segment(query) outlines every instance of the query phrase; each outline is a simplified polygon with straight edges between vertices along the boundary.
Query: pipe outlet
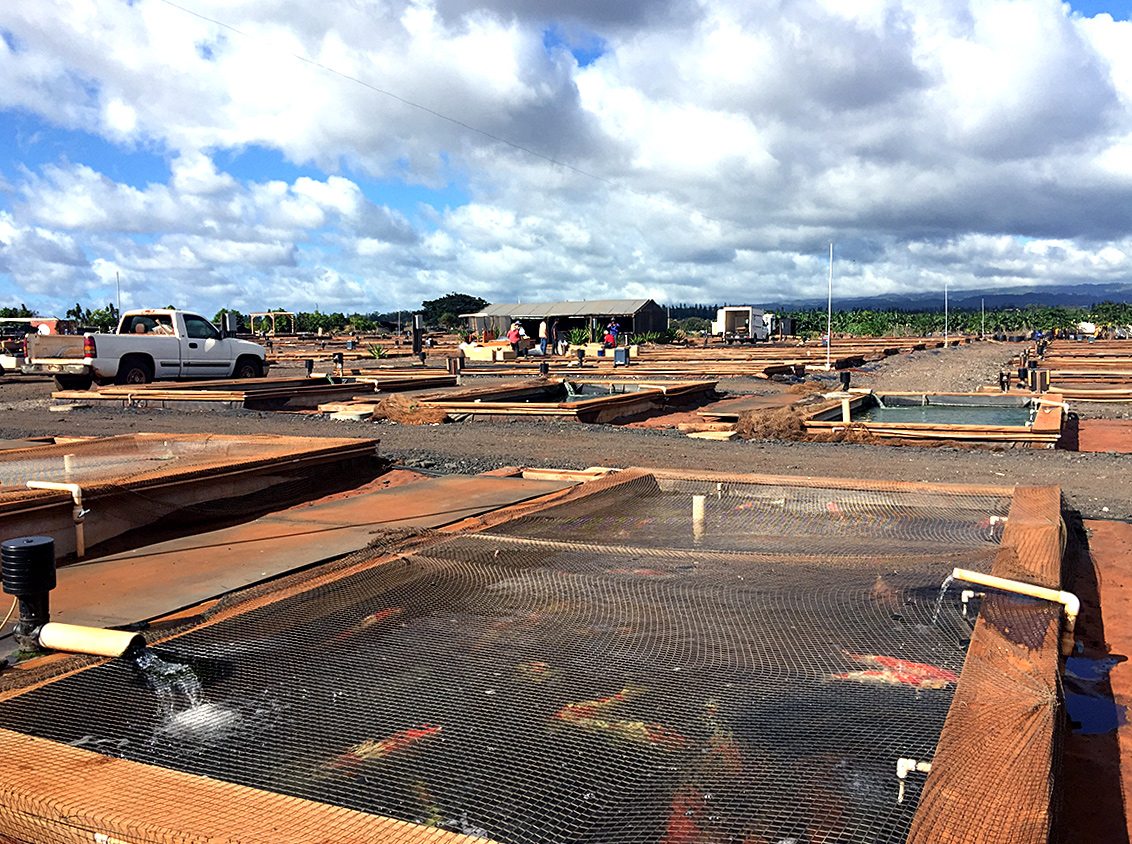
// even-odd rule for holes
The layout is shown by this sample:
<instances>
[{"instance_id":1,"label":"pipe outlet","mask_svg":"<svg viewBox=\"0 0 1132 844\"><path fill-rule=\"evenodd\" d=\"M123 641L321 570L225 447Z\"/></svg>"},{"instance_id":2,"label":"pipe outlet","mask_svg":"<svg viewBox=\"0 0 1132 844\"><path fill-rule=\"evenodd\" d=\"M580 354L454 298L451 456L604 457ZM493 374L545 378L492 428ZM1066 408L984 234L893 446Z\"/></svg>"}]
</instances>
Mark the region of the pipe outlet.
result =
<instances>
[{"instance_id":1,"label":"pipe outlet","mask_svg":"<svg viewBox=\"0 0 1132 844\"><path fill-rule=\"evenodd\" d=\"M53 650L109 657L119 657L134 654L144 649L146 645L145 637L137 632L114 630L53 622L48 622L39 628L37 638L40 647L46 650Z\"/></svg>"},{"instance_id":2,"label":"pipe outlet","mask_svg":"<svg viewBox=\"0 0 1132 844\"><path fill-rule=\"evenodd\" d=\"M1080 610L1080 599L1071 592L1057 590L960 568L954 568L952 575L953 579L1060 604L1064 607L1066 621L1060 644L1062 655L1068 656L1073 652L1075 623Z\"/></svg>"}]
</instances>

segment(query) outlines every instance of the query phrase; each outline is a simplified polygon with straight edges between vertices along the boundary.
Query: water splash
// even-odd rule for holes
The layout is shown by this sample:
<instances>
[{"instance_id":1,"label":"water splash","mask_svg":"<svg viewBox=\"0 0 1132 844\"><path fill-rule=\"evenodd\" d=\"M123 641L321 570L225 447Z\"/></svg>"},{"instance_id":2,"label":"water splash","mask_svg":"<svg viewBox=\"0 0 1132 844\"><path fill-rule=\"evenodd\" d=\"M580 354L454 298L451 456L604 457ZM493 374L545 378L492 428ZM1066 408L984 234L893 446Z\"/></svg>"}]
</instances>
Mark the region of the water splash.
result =
<instances>
[{"instance_id":1,"label":"water splash","mask_svg":"<svg viewBox=\"0 0 1132 844\"><path fill-rule=\"evenodd\" d=\"M201 741L216 740L228 735L240 719L239 713L229 707L205 701L201 679L193 666L164 660L151 650L145 649L136 656L135 663L146 685L156 693L160 717L157 732L169 737Z\"/></svg>"},{"instance_id":2,"label":"water splash","mask_svg":"<svg viewBox=\"0 0 1132 844\"><path fill-rule=\"evenodd\" d=\"M146 684L156 693L162 714L166 716L172 715L182 700L186 703L188 708L200 707L203 697L203 691L200 679L190 665L180 663L168 662L149 649L144 649L137 655L135 662Z\"/></svg>"},{"instance_id":3,"label":"water splash","mask_svg":"<svg viewBox=\"0 0 1132 844\"><path fill-rule=\"evenodd\" d=\"M954 582L954 576L948 575L943 581L935 603L934 610L931 619L932 626L937 624L939 616L941 612L943 602L947 591Z\"/></svg>"}]
</instances>

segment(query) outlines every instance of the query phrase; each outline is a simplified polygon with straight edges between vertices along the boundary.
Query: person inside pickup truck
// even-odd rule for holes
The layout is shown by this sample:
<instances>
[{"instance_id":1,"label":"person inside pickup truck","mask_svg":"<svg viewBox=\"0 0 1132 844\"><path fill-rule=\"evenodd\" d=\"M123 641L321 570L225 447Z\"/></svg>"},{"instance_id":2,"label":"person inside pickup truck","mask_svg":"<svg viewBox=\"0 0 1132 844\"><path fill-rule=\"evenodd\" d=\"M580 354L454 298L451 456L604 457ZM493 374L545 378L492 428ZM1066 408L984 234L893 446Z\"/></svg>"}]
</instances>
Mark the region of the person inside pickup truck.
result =
<instances>
[{"instance_id":1,"label":"person inside pickup truck","mask_svg":"<svg viewBox=\"0 0 1132 844\"><path fill-rule=\"evenodd\" d=\"M134 327L134 333L141 334L147 333L147 326L142 322L137 322Z\"/></svg>"}]
</instances>

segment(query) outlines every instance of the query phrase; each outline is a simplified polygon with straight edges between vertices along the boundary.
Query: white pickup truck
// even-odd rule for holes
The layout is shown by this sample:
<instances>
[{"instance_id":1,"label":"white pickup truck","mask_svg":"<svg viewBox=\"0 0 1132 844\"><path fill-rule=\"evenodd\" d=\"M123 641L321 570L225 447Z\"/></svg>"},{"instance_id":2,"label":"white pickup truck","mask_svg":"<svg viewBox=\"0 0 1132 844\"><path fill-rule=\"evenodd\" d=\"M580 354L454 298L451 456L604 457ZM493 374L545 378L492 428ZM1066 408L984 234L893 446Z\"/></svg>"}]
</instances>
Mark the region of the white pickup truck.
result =
<instances>
[{"instance_id":1,"label":"white pickup truck","mask_svg":"<svg viewBox=\"0 0 1132 844\"><path fill-rule=\"evenodd\" d=\"M266 352L259 344L225 336L203 316L179 310L144 309L124 312L115 334L55 335L28 335L25 342L24 364L20 369L26 374L53 375L59 389L88 389L92 383L142 384L155 380L262 377L266 371Z\"/></svg>"}]
</instances>

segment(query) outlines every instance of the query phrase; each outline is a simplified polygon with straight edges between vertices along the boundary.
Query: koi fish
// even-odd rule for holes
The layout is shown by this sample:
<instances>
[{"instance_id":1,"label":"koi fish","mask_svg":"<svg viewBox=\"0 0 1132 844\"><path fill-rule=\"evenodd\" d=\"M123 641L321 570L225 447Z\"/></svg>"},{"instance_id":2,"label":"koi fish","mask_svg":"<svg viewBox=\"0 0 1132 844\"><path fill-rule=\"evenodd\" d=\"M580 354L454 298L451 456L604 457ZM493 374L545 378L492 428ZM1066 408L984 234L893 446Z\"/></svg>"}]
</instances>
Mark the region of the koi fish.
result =
<instances>
[{"instance_id":1,"label":"koi fish","mask_svg":"<svg viewBox=\"0 0 1132 844\"><path fill-rule=\"evenodd\" d=\"M666 824L665 835L660 844L695 844L699 839L702 831L697 822L706 812L706 803L702 794L685 787L673 795L670 814Z\"/></svg>"},{"instance_id":2,"label":"koi fish","mask_svg":"<svg viewBox=\"0 0 1132 844\"><path fill-rule=\"evenodd\" d=\"M641 688L627 687L617 694L596 700L568 704L555 714L556 719L587 729L601 730L614 737L636 742L673 748L681 747L688 741L684 736L662 725L643 721L613 720L606 717L609 711L645 692Z\"/></svg>"},{"instance_id":3,"label":"koi fish","mask_svg":"<svg viewBox=\"0 0 1132 844\"><path fill-rule=\"evenodd\" d=\"M359 633L374 627L386 621L397 617L403 612L403 608L395 607L381 610L366 616L335 638L336 642L345 640Z\"/></svg>"},{"instance_id":4,"label":"koi fish","mask_svg":"<svg viewBox=\"0 0 1132 844\"><path fill-rule=\"evenodd\" d=\"M874 584L870 591L870 596L879 602L879 603L890 606L900 605L902 598L901 592L884 581L883 576L878 575Z\"/></svg>"},{"instance_id":5,"label":"koi fish","mask_svg":"<svg viewBox=\"0 0 1132 844\"><path fill-rule=\"evenodd\" d=\"M327 768L342 772L347 776L355 777L364 761L382 758L406 749L440 732L443 728L439 725L425 724L418 727L401 730L381 740L367 740L353 746L327 764Z\"/></svg>"},{"instance_id":6,"label":"koi fish","mask_svg":"<svg viewBox=\"0 0 1132 844\"><path fill-rule=\"evenodd\" d=\"M862 682L895 685L907 685L921 689L942 689L958 681L958 676L953 672L936 666L880 655L846 654L856 662L877 667L832 675L832 679L844 679Z\"/></svg>"},{"instance_id":7,"label":"koi fish","mask_svg":"<svg viewBox=\"0 0 1132 844\"><path fill-rule=\"evenodd\" d=\"M718 716L718 702L710 698L705 705L704 722L709 732L707 743L705 761L721 768L731 775L738 775L743 770L743 758L733 732L725 728L721 723Z\"/></svg>"},{"instance_id":8,"label":"koi fish","mask_svg":"<svg viewBox=\"0 0 1132 844\"><path fill-rule=\"evenodd\" d=\"M609 710L640 694L640 692L631 687L625 687L617 694L604 698L574 703L569 703L556 713L554 718L569 722L595 718Z\"/></svg>"},{"instance_id":9,"label":"koi fish","mask_svg":"<svg viewBox=\"0 0 1132 844\"><path fill-rule=\"evenodd\" d=\"M423 808L423 817L418 817L417 822L426 827L438 827L442 825L444 819L430 793L426 784L422 781L417 781L412 784L411 789L414 797Z\"/></svg>"},{"instance_id":10,"label":"koi fish","mask_svg":"<svg viewBox=\"0 0 1132 844\"><path fill-rule=\"evenodd\" d=\"M540 683L553 676L557 673L548 663L539 661L523 662L517 666L520 677L524 678L533 682Z\"/></svg>"},{"instance_id":11,"label":"koi fish","mask_svg":"<svg viewBox=\"0 0 1132 844\"><path fill-rule=\"evenodd\" d=\"M659 724L625 720L609 720L598 718L571 718L569 722L584 729L590 729L605 732L613 738L625 740L640 744L647 744L672 749L683 747L688 741L686 737L669 728Z\"/></svg>"}]
</instances>

